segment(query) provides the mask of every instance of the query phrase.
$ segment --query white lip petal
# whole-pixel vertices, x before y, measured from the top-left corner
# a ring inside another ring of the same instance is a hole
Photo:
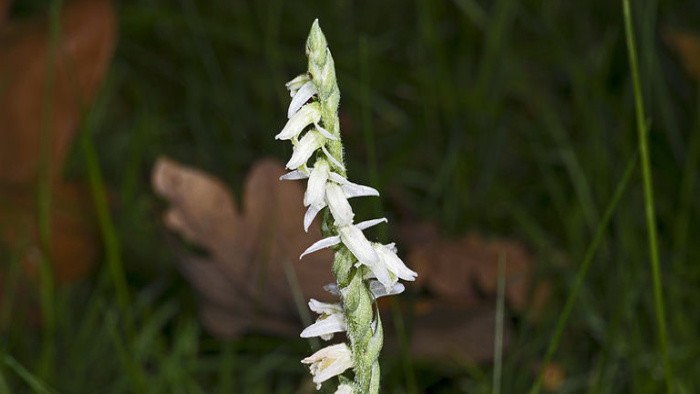
[[[309,206],[309,207],[306,212],[304,218],[304,228],[305,232],[308,232],[308,229],[315,218],[320,211],[322,209],[326,206],[325,203],[324,204],[317,206],[313,205]]]
[[[339,385],[337,389],[334,394],[353,394],[354,390],[353,387],[347,384],[343,383],[344,384]]]
[[[327,335],[346,331],[346,326],[345,317],[341,314],[333,314],[323,318],[322,318],[309,326],[301,332],[300,337],[305,338],[318,337],[327,336]]]
[[[326,201],[337,226],[346,226],[352,224],[354,214],[350,205],[341,187],[334,183],[328,183],[326,186]]]
[[[290,97],[294,97],[296,93],[303,85],[309,81],[309,78],[307,74],[301,74],[296,77],[285,84],[286,88],[290,91]]]
[[[320,240],[313,244],[302,253],[299,258],[300,260],[306,255],[322,249],[336,245],[341,243],[340,236],[332,236]]]
[[[373,266],[379,262],[379,258],[371,244],[365,237],[361,230],[357,227],[353,225],[339,227],[340,238],[343,243],[358,260],[362,264],[369,266]]]
[[[313,382],[317,384],[317,389],[320,389],[321,383],[334,376],[341,374],[347,369],[353,366],[352,353],[348,346],[344,343],[333,345],[321,349],[312,355],[300,361],[305,364],[311,364],[309,368],[313,377]]]
[[[342,189],[345,195],[348,199],[356,197],[373,196],[378,196],[380,195],[378,191],[372,187],[360,185],[348,182],[347,184],[342,185]]]
[[[329,175],[329,164],[324,160],[319,159],[316,162],[313,169],[311,170],[307,184],[307,188],[305,192],[303,202],[305,206],[322,204],[325,196],[326,185]]]
[[[279,180],[297,180],[309,178],[309,175],[298,169],[291,171],[284,175],[280,176]]]
[[[403,284],[396,282],[392,287],[388,289],[379,281],[375,280],[371,281],[369,286],[372,293],[375,299],[386,296],[398,294],[402,293],[405,289],[405,286]]]
[[[370,263],[365,263],[372,272],[377,279],[385,288],[388,293],[395,283],[397,283],[397,279],[393,278],[392,277],[387,267],[379,254],[378,253],[379,258],[378,261]]]
[[[295,169],[306,163],[311,156],[322,144],[322,136],[313,130],[306,133],[294,148],[292,156],[286,165],[287,169]]]
[[[359,228],[360,230],[364,230],[368,228],[372,227],[383,222],[388,222],[388,218],[380,218],[378,219],[374,219],[361,222],[356,224],[355,227]]]
[[[385,246],[380,244],[375,244],[375,250],[386,267],[391,272],[401,279],[408,281],[414,281],[417,276],[417,273],[409,269],[395,253]]]
[[[288,118],[290,118],[296,113],[297,113],[302,106],[307,103],[308,100],[318,93],[315,85],[312,81],[308,81],[301,86],[297,91],[293,97],[290,103],[288,110]]]
[[[280,133],[275,136],[275,139],[288,140],[298,136],[309,124],[316,122],[321,118],[320,109],[320,105],[317,103],[311,103],[306,105],[305,105],[289,119]]]

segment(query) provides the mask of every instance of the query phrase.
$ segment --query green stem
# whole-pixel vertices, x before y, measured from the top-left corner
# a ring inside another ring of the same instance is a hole
[[[530,394],[539,393],[545,370],[557,348],[565,327],[586,275],[595,254],[603,238],[609,222],[619,202],[635,168],[636,160],[636,154],[629,162],[624,174],[615,191],[610,202],[607,207],[602,219],[598,226],[594,237],[587,250],[582,263],[578,271],[571,291],[567,299],[564,309],[558,319],[557,325],[551,339],[544,359],[538,373],[537,379],[530,390]]]
[[[666,389],[668,393],[672,393],[673,374],[668,349],[665,311],[663,297],[658,249],[658,239],[656,231],[656,224],[655,209],[647,134],[647,129],[642,94],[640,86],[638,64],[630,5],[628,0],[622,0],[627,47],[632,77],[636,113],[637,129],[644,190],[646,218],[653,284],[654,299],[658,330],[658,338],[661,349],[666,383]]]

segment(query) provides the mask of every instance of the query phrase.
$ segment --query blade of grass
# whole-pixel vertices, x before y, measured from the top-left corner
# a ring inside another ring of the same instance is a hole
[[[546,354],[540,368],[535,382],[530,390],[531,394],[538,393],[541,385],[545,370],[557,348],[566,324],[593,258],[603,238],[608,225],[630,179],[636,164],[636,153],[629,161],[625,172],[616,189],[596,230],[595,236],[588,247],[582,263],[578,271],[572,288],[566,301],[565,307],[559,316],[556,328],[548,346]]]
[[[146,387],[146,379],[139,365],[134,362],[133,358],[121,338],[117,328],[117,324],[111,312],[106,315],[106,328],[111,339],[118,358],[123,368],[125,373],[129,376],[132,387],[132,391],[136,393],[142,393],[147,392]]]
[[[362,36],[359,41],[359,46],[361,85],[361,99],[364,137],[367,150],[367,164],[370,174],[370,185],[379,190],[379,176],[376,155],[374,130],[372,124],[372,118],[370,92],[370,78],[369,47],[366,36]],[[400,303],[396,297],[391,297],[391,307],[395,330],[400,346],[401,359],[405,377],[407,393],[417,393],[415,374],[408,348],[408,339],[402,314],[400,308]],[[385,216],[381,199],[377,197],[374,208],[378,217]],[[383,243],[387,243],[388,235],[384,225],[378,232],[378,240]]]
[[[36,376],[34,375],[23,366],[14,358],[10,355],[5,354],[3,360],[5,365],[16,374],[35,392],[41,394],[49,394],[53,392],[53,390],[48,389],[44,383]]]
[[[54,297],[55,291],[54,275],[51,264],[51,212],[52,196],[51,192],[52,178],[51,170],[52,150],[52,131],[54,96],[58,45],[60,34],[60,20],[62,1],[58,0],[51,3],[49,14],[49,42],[46,58],[46,69],[41,106],[40,147],[39,168],[37,192],[37,217],[39,233],[40,251],[40,267],[39,271],[41,288],[42,338],[42,346],[39,363],[39,373],[42,378],[52,380],[54,369],[54,338],[56,329]]]
[[[110,213],[106,189],[92,136],[92,122],[88,118],[80,134],[80,145],[86,164],[89,183],[91,189],[101,235],[105,251],[107,267],[116,295],[118,306],[125,319],[127,326],[127,333],[131,332],[132,318],[129,312],[130,299],[122,259],[120,242]],[[95,116],[94,110],[90,115]]]
[[[505,274],[506,256],[502,253],[499,257],[498,272],[497,304],[496,311],[496,321],[494,339],[494,356],[493,385],[492,393],[497,394],[501,393],[503,344],[504,304],[505,296]]]
[[[622,0],[626,39],[633,86],[638,138],[645,199],[645,207],[652,274],[655,310],[657,322],[658,338],[661,350],[666,383],[666,389],[668,393],[672,392],[673,373],[669,356],[665,313],[658,250],[658,241],[656,231],[656,218],[648,142],[646,120],[644,112],[643,101],[640,85],[638,64],[633,26],[629,0]]]

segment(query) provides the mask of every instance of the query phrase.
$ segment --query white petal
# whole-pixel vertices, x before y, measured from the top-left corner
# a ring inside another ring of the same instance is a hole
[[[339,184],[344,185],[350,183],[347,179],[338,174],[334,172],[330,172],[329,177],[329,179]]]
[[[361,222],[356,224],[355,227],[359,228],[360,230],[364,230],[371,227],[381,223],[383,222],[387,222],[389,221],[385,218],[381,218],[377,219],[374,219]]]
[[[405,290],[405,286],[401,283],[395,283],[391,288],[387,290],[387,289],[380,281],[372,280],[369,285],[371,291],[375,299],[386,296],[398,294],[402,293]]]
[[[327,303],[319,301],[315,299],[311,298],[308,303],[309,308],[314,312],[318,314],[326,314],[328,315],[338,313],[343,313],[343,308],[339,302],[333,303]]]
[[[349,385],[344,383],[344,384],[339,385],[335,393],[333,394],[353,394],[354,390],[352,386]]]
[[[292,156],[286,165],[287,169],[295,169],[305,164],[314,152],[322,145],[323,139],[317,132],[312,130],[306,133],[295,147]]]
[[[417,273],[409,269],[395,253],[385,246],[380,244],[374,244],[375,250],[389,271],[401,279],[408,281],[414,281],[417,276]]]
[[[337,137],[332,134],[327,130],[319,125],[318,123],[314,123],[315,128],[319,131],[320,134],[327,138],[331,140],[337,141],[338,139]]]
[[[335,221],[335,226],[346,226],[352,224],[354,216],[352,209],[340,186],[334,183],[328,183],[326,186],[326,201],[328,206]]]
[[[368,263],[364,263],[372,272],[372,273],[377,279],[385,288],[388,293],[390,290],[397,281],[397,279],[392,277],[387,267],[381,258],[376,262]]]
[[[345,317],[341,314],[333,314],[319,320],[312,324],[302,331],[300,335],[303,338],[308,338],[321,336],[325,336],[329,334],[346,331],[346,324]]]
[[[350,198],[368,196],[379,196],[379,192],[375,189],[371,187],[367,186],[360,185],[348,182],[347,184],[342,185],[343,192],[348,199]]]
[[[337,283],[330,283],[326,285],[325,284],[323,288],[331,294],[336,296],[340,294],[339,289]]]
[[[340,243],[340,236],[332,236],[320,240],[315,243],[308,248],[301,254],[299,258],[300,260],[306,255],[313,252],[329,247],[336,245]]]
[[[305,232],[308,232],[308,229],[315,218],[320,211],[322,209],[326,206],[325,203],[319,206],[314,205],[310,206],[309,207],[306,212],[304,218],[304,228]]]
[[[309,178],[309,175],[298,169],[291,171],[286,174],[283,175],[278,179],[283,180],[297,180]]]
[[[291,91],[290,92],[290,96],[294,98],[294,96],[298,90],[300,88],[306,83],[310,80],[307,74],[301,74],[296,77],[285,84],[286,88]]]
[[[314,164],[314,168],[311,170],[307,184],[307,188],[304,195],[304,201],[303,199],[304,206],[315,205],[322,205],[325,195],[326,184],[329,176],[329,166],[326,160],[320,159]]]
[[[280,133],[275,136],[275,139],[288,140],[298,136],[309,124],[320,121],[321,114],[320,111],[320,105],[317,103],[312,103],[304,106],[290,118]]]
[[[398,251],[396,247],[396,244],[392,242],[392,243],[387,244],[383,245],[386,247],[390,250],[395,253],[398,253]]]
[[[317,384],[317,389],[319,389],[322,382],[342,373],[347,369],[353,366],[352,353],[349,348],[345,343],[341,343],[323,348],[312,355],[302,360],[301,363],[310,364],[310,370],[313,376],[313,382]]]
[[[369,266],[379,263],[379,258],[371,244],[365,237],[361,230],[357,227],[353,225],[339,227],[340,238],[345,246],[350,250],[360,263]]]
[[[321,148],[330,161],[338,167],[342,169],[344,169],[344,168],[343,164],[330,154],[330,153],[326,148],[325,146],[321,146]]]
[[[317,94],[316,85],[312,81],[308,81],[300,87],[293,97],[290,103],[288,110],[288,118],[291,118],[294,114],[298,112],[301,107],[312,97]]]

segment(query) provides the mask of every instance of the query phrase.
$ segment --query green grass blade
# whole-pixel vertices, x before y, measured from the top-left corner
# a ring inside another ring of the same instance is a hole
[[[494,341],[494,364],[492,390],[492,394],[499,394],[501,391],[501,387],[503,359],[503,328],[504,320],[505,298],[505,291],[506,279],[505,275],[506,257],[503,253],[499,257],[498,274],[496,319]]]
[[[48,389],[44,383],[36,376],[34,375],[23,366],[14,358],[10,355],[5,354],[4,357],[4,363],[8,368],[14,372],[35,392],[39,394],[49,394],[53,392],[52,390]]]
[[[645,207],[652,274],[655,310],[657,322],[658,335],[663,361],[667,393],[672,391],[673,374],[669,356],[665,313],[658,250],[658,240],[656,230],[656,218],[652,180],[647,135],[646,117],[644,113],[643,100],[640,85],[638,65],[633,26],[629,0],[622,0],[625,28],[626,39],[633,86],[641,167],[644,187]]]
[[[598,226],[594,237],[588,248],[581,265],[577,273],[574,284],[566,302],[564,309],[558,319],[557,325],[550,341],[546,354],[539,371],[537,378],[530,391],[531,394],[539,392],[543,377],[543,373],[550,361],[557,348],[567,322],[579,293],[588,270],[598,248],[604,237],[606,229],[619,202],[630,179],[636,164],[636,154],[629,162],[624,174],[615,191]]]
[[[41,251],[39,272],[41,288],[40,292],[42,320],[42,346],[39,364],[39,373],[45,379],[52,379],[54,371],[55,334],[56,326],[54,297],[55,293],[54,275],[51,263],[51,216],[52,194],[51,190],[52,180],[52,127],[57,58],[60,35],[60,20],[62,1],[51,2],[49,14],[49,41],[41,107],[40,145],[39,168],[37,191],[37,215],[40,247]]]

